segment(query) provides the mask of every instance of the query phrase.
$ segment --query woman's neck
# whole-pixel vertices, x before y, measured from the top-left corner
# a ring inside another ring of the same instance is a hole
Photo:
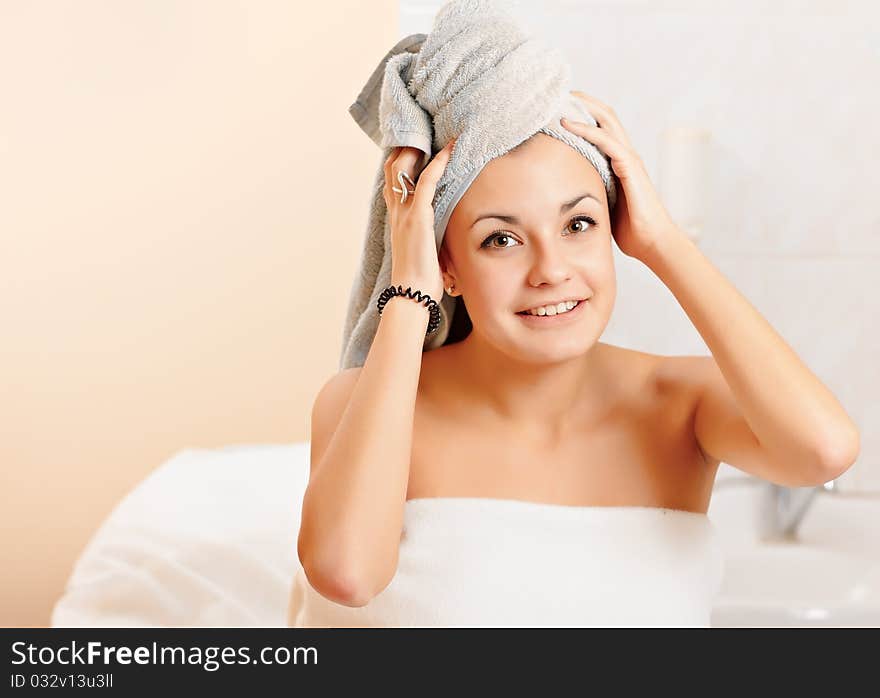
[[[518,361],[482,341],[472,332],[463,341],[448,346],[450,363],[459,397],[485,411],[487,415],[515,424],[529,424],[554,433],[563,433],[574,426],[583,424],[585,418],[605,412],[610,399],[605,357],[607,345],[597,341],[585,353],[561,362],[547,363]]]

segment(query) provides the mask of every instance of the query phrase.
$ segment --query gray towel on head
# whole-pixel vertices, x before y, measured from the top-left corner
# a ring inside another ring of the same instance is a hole
[[[438,183],[433,201],[436,245],[439,252],[451,213],[471,183],[491,159],[501,156],[539,131],[565,142],[589,160],[604,181],[610,211],[616,200],[615,178],[608,159],[594,145],[565,129],[559,122],[560,116],[596,125],[582,101],[570,94],[570,67],[559,50],[549,48],[528,32],[494,0],[451,0],[438,11],[430,34],[413,34],[402,39],[382,58],[349,111],[359,126],[383,150],[374,186],[359,273],[351,290],[344,328],[339,370],[364,364],[379,324],[377,298],[391,282],[391,248],[390,227],[383,195],[384,181],[383,163],[395,146],[417,147],[424,154],[416,174],[454,137],[458,136],[451,158]],[[458,299],[445,293],[440,300],[441,326],[424,340],[423,351],[439,347],[446,341]]]

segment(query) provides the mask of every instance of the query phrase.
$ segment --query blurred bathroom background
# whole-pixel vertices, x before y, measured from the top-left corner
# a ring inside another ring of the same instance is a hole
[[[58,0],[38,4],[0,0],[0,193],[0,347],[0,491],[0,568],[0,626],[44,626],[82,548],[121,498],[170,457],[185,448],[307,441],[312,397],[336,367],[345,307],[362,246],[370,190],[380,154],[346,113],[371,69],[399,37],[429,30],[440,0],[342,0],[319,4],[272,0],[248,4],[226,0]],[[710,513],[731,552],[724,622],[776,622],[785,616],[838,622],[880,617],[880,388],[877,266],[880,261],[880,210],[876,206],[877,174],[880,56],[877,3],[858,1],[545,0],[511,5],[569,57],[574,86],[613,106],[677,221],[838,397],[862,430],[860,460],[837,481],[815,492],[782,493],[723,463]],[[603,341],[662,354],[708,354],[708,349],[670,292],[648,269],[615,250],[619,298]],[[762,546],[763,537],[781,528],[772,511],[797,530],[787,546]],[[826,572],[824,583],[806,584],[817,571]]]

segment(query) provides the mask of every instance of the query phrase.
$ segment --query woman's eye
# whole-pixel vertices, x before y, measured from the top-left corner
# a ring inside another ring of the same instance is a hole
[[[485,239],[481,245],[482,248],[494,247],[501,249],[515,246],[512,244],[493,245],[493,241],[497,239],[505,241],[510,240],[514,240],[512,236],[501,231],[495,231],[490,236]],[[596,221],[588,216],[578,216],[570,220],[568,227],[570,229],[575,225],[581,226],[571,232],[578,233],[588,232],[589,228],[587,225],[592,226],[596,226]]]
[[[596,226],[596,221],[588,216],[580,216],[573,218],[569,224],[569,226],[576,224],[581,224],[581,228],[573,232],[586,232],[587,228],[586,224],[592,226]]]
[[[512,236],[502,233],[495,232],[491,235],[482,243],[482,247],[488,247],[493,246],[501,248],[512,247],[512,245],[503,244],[499,246],[494,245],[490,244],[495,240],[513,240]]]

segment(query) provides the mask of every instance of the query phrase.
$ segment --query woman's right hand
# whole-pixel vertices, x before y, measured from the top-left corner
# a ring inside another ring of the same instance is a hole
[[[383,194],[390,218],[392,253],[392,269],[391,282],[394,286],[411,287],[428,295],[439,304],[444,290],[444,284],[440,268],[434,230],[434,212],[432,204],[437,184],[449,161],[455,140],[453,139],[437,153],[418,175],[414,171],[423,156],[421,149],[407,147],[395,147],[384,163],[385,183]],[[392,191],[393,187],[401,188],[397,177],[400,171],[406,172],[416,183],[414,194],[409,194],[405,202],[401,204],[401,194]]]

